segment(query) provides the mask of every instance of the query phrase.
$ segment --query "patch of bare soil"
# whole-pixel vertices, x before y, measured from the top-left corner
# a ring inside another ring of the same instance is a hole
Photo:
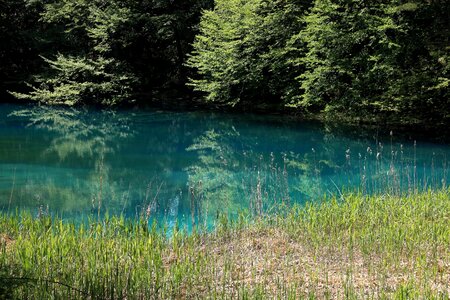
[[[0,234],[0,246],[5,246],[6,250],[10,249],[12,245],[13,245],[15,241],[9,236],[6,234]]]
[[[401,286],[413,283],[418,286],[426,286],[437,292],[446,292],[450,294],[450,261],[448,249],[443,249],[443,253],[434,259],[426,259],[420,263],[414,256],[407,258],[400,258],[392,262],[378,253],[364,255],[357,249],[348,250],[323,248],[315,249],[304,244],[299,240],[292,240],[285,232],[274,229],[261,232],[255,231],[245,232],[227,240],[215,241],[210,244],[204,245],[200,251],[205,251],[205,255],[210,256],[217,276],[214,280],[222,286],[225,281],[227,288],[227,294],[235,295],[240,286],[244,285],[247,289],[258,286],[263,287],[268,294],[276,295],[295,287],[295,293],[307,295],[313,293],[320,298],[327,297],[334,299],[346,298],[346,293],[356,294],[364,297],[376,297],[382,294],[390,294]]]

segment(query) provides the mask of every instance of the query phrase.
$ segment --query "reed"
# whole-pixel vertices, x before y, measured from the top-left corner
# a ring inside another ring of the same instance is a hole
[[[0,298],[31,299],[175,299],[195,298],[246,299],[254,298],[313,299],[364,299],[401,299],[420,298],[448,299],[450,292],[450,193],[448,189],[423,191],[405,195],[389,194],[372,196],[344,193],[342,197],[291,206],[281,204],[274,213],[261,217],[241,214],[236,220],[220,215],[216,221],[215,229],[209,232],[197,228],[188,234],[186,229],[174,226],[168,235],[167,226],[155,223],[148,224],[145,217],[134,221],[119,217],[106,217],[99,221],[95,217],[85,224],[76,224],[42,214],[37,218],[25,213],[0,215]]]

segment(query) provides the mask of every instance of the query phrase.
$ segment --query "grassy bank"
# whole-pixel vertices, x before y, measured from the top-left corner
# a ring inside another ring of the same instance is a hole
[[[346,195],[343,199],[291,208],[280,208],[277,214],[250,221],[244,217],[232,222],[226,218],[218,218],[215,232],[186,234],[176,229],[170,236],[153,227],[114,218],[79,228],[61,221],[42,218],[0,216],[0,298],[37,299],[55,298],[59,299],[88,298],[94,299],[241,298],[351,298],[394,298],[398,299],[421,298],[448,299],[450,291],[450,191],[439,191],[403,197]]]

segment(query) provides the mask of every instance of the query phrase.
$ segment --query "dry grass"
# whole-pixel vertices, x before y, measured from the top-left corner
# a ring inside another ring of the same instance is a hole
[[[425,280],[425,285],[432,287],[435,292],[443,294],[450,294],[450,254],[449,249],[441,249],[438,255],[437,265],[439,265],[439,277],[427,277],[426,270],[419,270],[416,257],[402,259],[398,265],[387,265],[382,255],[375,253],[364,255],[361,251],[354,249],[347,251],[335,248],[328,248],[318,249],[311,247],[301,239],[294,239],[286,232],[277,228],[267,229],[248,229],[238,232],[233,238],[217,239],[202,245],[198,250],[214,262],[217,275],[216,281],[219,285],[225,281],[227,286],[226,294],[236,296],[241,285],[251,289],[263,286],[267,295],[277,296],[280,290],[280,284],[286,287],[295,287],[295,292],[298,297],[313,294],[319,298],[343,299],[348,298],[349,288],[353,295],[357,295],[363,298],[378,298],[381,294],[388,295],[413,282]],[[230,270],[225,273],[226,267]]]
[[[117,218],[79,228],[71,224],[47,218],[35,219],[30,216],[0,217],[0,272],[6,277],[31,278],[33,285],[26,281],[7,291],[9,297],[22,299],[58,298],[71,299],[196,299],[200,298],[227,299],[271,298],[288,299],[306,298],[311,299],[448,299],[450,294],[450,190],[399,197],[376,196],[367,198],[356,195],[346,195],[345,201],[334,201],[291,208],[274,215],[234,222],[230,219],[218,221],[215,231],[189,234],[175,230],[169,236],[155,227],[148,228],[145,223],[136,223]]]
[[[13,247],[15,242],[10,236],[6,234],[1,234],[0,232],[0,246],[4,246],[7,251]]]

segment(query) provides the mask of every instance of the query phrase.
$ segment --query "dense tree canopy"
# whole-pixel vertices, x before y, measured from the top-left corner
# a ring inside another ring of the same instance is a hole
[[[36,77],[37,86],[32,86],[32,91],[27,94],[14,93],[18,97],[43,102],[49,104],[57,104],[74,105],[80,103],[99,103],[109,105],[117,103],[129,97],[134,79],[132,75],[127,74],[125,63],[117,59],[113,52],[121,47],[121,40],[114,35],[121,27],[129,21],[131,14],[130,9],[121,7],[119,1],[81,1],[65,0],[47,4],[40,18],[45,22],[59,26],[65,30],[65,43],[69,46],[66,54],[57,54],[54,60],[42,57],[49,64],[49,71],[43,76]]]
[[[448,118],[449,109],[448,88],[448,45],[449,27],[448,23],[450,7],[447,1],[411,1],[407,2],[387,0],[371,1],[358,1],[316,0],[311,13],[306,17],[307,27],[298,35],[307,45],[308,53],[298,60],[306,65],[306,72],[298,78],[304,92],[301,96],[300,106],[326,110],[334,113],[343,112],[361,115],[382,113],[387,116],[394,114],[407,118]]]
[[[365,119],[382,119],[406,122],[448,122],[450,118],[449,82],[450,36],[450,2],[442,0],[231,0],[126,0],[57,0],[0,0],[0,93],[10,91],[14,96],[47,104],[77,105],[91,104],[108,106],[148,99],[161,92],[177,90],[192,96],[197,95],[206,103],[250,108],[281,109],[288,107],[298,112]]]
[[[295,79],[302,71],[293,64],[293,59],[297,56],[299,51],[290,44],[291,37],[304,27],[301,18],[308,6],[308,1],[260,0],[217,0],[215,10],[204,12],[200,25],[201,33],[197,36],[194,46],[194,51],[188,62],[189,66],[198,69],[199,76],[190,81],[195,90],[206,92],[206,100],[234,105],[240,102],[255,103],[288,103],[292,95],[293,91],[297,90]]]
[[[42,0],[15,0],[6,4],[11,8],[2,18],[6,25],[1,28],[13,35],[17,33],[24,34],[28,16],[18,20],[18,28],[7,20],[32,6],[40,6],[40,11],[33,10],[34,30],[40,29],[48,35],[40,39],[34,34],[36,52],[41,58],[36,55],[32,58],[44,66],[40,71],[29,72],[36,74],[31,81],[26,75],[17,79],[26,80],[30,89],[12,93],[18,98],[26,99],[48,104],[62,104],[67,105],[88,104],[113,105],[151,96],[154,90],[183,86],[187,73],[184,61],[195,35],[198,21],[202,9],[211,7],[213,0],[167,1],[142,1],[64,0],[60,1]],[[50,51],[43,46],[51,44]],[[10,51],[18,50],[13,45]],[[6,55],[10,59],[14,57]]]
[[[42,4],[30,1],[18,0],[0,0],[0,97],[7,97],[6,91],[10,89],[15,89],[19,88],[19,82],[35,72],[42,64],[38,57],[39,52],[37,48],[39,43],[42,51],[45,51],[48,46],[42,33],[43,29],[38,23],[39,14],[42,10]]]
[[[189,65],[197,70],[198,76],[193,78],[190,84],[197,90],[204,92],[206,100],[234,105],[239,104],[263,105],[274,101],[280,106],[292,106],[303,112],[325,112],[327,116],[346,115],[363,119],[388,118],[401,122],[418,120],[439,121],[449,121],[450,106],[448,90],[449,80],[449,36],[450,2],[417,0],[404,1],[392,0],[365,1],[359,0],[272,1],[254,0],[249,1],[239,0],[229,1],[216,0],[216,8],[204,14],[200,24],[200,33],[196,39]]]

